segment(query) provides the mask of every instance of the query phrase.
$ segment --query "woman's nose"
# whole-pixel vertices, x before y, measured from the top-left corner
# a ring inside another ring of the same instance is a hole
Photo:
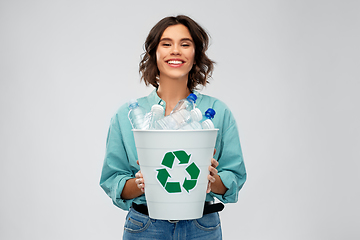
[[[177,45],[173,45],[172,49],[171,50],[171,54],[174,55],[180,55],[181,53],[181,52],[178,46]]]

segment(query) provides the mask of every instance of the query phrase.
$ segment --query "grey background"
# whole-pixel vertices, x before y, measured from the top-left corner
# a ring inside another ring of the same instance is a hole
[[[106,137],[110,119],[120,105],[130,99],[148,94],[152,89],[139,82],[138,65],[144,41],[151,27],[163,17],[176,14],[187,14],[206,28],[212,37],[209,56],[217,62],[212,82],[202,92],[219,98],[229,105],[237,120],[249,179],[240,193],[238,203],[227,205],[221,216],[224,239],[243,239],[250,240],[275,239],[279,240],[298,239],[360,239],[360,211],[359,96],[360,32],[359,1],[309,0],[295,1],[154,1],[68,1],[28,1],[0,1],[0,239],[121,239],[126,212],[116,208],[98,185],[104,154]]]

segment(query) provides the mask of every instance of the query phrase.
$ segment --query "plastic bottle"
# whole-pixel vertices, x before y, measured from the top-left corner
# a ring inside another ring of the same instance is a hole
[[[203,120],[201,123],[202,129],[213,129],[215,128],[213,123],[212,120],[214,117],[216,113],[212,108],[209,108],[205,113]]]
[[[171,114],[178,111],[183,109],[187,109],[189,111],[193,110],[195,108],[195,104],[197,99],[197,96],[195,94],[191,93],[187,98],[183,99],[180,100],[171,112],[170,114]]]
[[[146,110],[137,103],[139,102],[135,99],[131,99],[128,103],[130,111],[129,110],[128,117],[132,125],[132,128],[135,129],[145,129],[147,124],[146,123],[145,114],[146,116]]]
[[[181,127],[179,130],[197,130],[202,129],[202,127],[200,123],[201,122],[195,121],[193,121]]]
[[[161,119],[156,122],[156,129],[171,130],[176,130],[184,126],[185,125],[194,121],[199,121],[202,119],[202,115],[200,110],[197,108],[192,109],[194,110],[189,111],[186,109],[182,109],[167,116]]]
[[[149,119],[150,117],[148,129],[155,129],[155,123],[164,116],[164,108],[160,105],[156,104],[152,106],[151,111],[149,114]]]
[[[212,120],[215,114],[215,111],[211,108],[209,108],[205,113],[201,121],[201,123],[196,121],[193,121],[187,124],[180,128],[180,130],[190,130],[207,129],[213,129],[215,128],[213,123]]]

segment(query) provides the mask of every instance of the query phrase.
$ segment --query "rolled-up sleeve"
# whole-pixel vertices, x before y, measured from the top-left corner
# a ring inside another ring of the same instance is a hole
[[[125,210],[128,210],[132,201],[133,200],[129,200],[121,199],[121,194],[125,184],[127,180],[134,177],[134,173],[130,168],[130,166],[126,150],[125,148],[123,136],[120,129],[118,115],[116,114],[111,120],[106,143],[106,150],[105,157],[100,180],[100,185],[106,193],[112,200],[115,205]]]

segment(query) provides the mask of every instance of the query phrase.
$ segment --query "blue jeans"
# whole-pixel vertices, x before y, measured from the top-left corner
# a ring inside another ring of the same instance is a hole
[[[192,239],[203,240],[222,240],[222,234],[219,216],[217,212],[204,215],[203,218],[191,220],[183,220],[176,222],[172,222],[164,220],[160,220],[149,218],[148,216],[138,212],[131,207],[126,218],[124,229],[123,240],[143,240],[148,239],[155,240],[188,240]]]

